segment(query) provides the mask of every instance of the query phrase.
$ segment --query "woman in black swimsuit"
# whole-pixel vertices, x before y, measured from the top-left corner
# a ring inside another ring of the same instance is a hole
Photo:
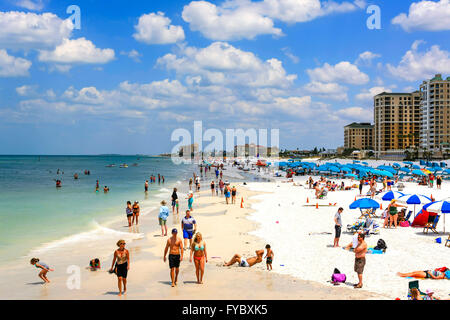
[[[127,274],[130,267],[130,256],[129,251],[125,248],[125,244],[126,244],[124,240],[119,240],[117,243],[118,249],[114,251],[114,256],[111,268],[109,272],[112,273],[116,273],[118,280],[119,296],[123,295],[122,294],[122,284],[123,286],[123,294],[126,294]]]

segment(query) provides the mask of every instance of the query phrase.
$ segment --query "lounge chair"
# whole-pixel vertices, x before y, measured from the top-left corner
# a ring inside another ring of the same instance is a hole
[[[448,238],[446,241],[446,242],[445,246],[450,248],[450,234]]]
[[[410,300],[412,299],[411,292],[412,289],[415,288],[418,290],[422,298],[427,295],[425,293],[421,291],[420,292],[419,285],[419,281],[417,280],[413,281],[411,281],[409,282],[408,295],[407,294],[408,300]]]
[[[424,233],[428,233],[429,230],[437,234],[438,233],[436,229],[438,223],[440,218],[440,215],[437,215],[434,220],[433,222],[427,222],[424,227],[423,232]]]

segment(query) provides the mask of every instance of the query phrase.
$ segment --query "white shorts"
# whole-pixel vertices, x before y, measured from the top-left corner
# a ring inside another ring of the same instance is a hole
[[[247,259],[241,258],[240,267],[250,267],[250,266],[246,260]]]

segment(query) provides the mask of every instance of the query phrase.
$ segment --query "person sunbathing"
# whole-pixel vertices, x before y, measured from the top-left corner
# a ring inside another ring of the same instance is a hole
[[[246,259],[241,256],[242,255],[236,254],[235,254],[229,262],[224,261],[224,266],[230,266],[236,264],[234,263],[238,263],[240,267],[251,267],[254,265],[263,261],[264,250],[257,250],[256,252],[255,250],[256,255],[255,257],[251,257]]]
[[[445,272],[443,272],[435,270],[434,271],[430,270],[425,270],[427,271],[416,271],[408,273],[397,273],[398,276],[403,277],[410,277],[424,279],[433,279],[437,280],[442,279],[449,279],[450,281],[450,269]]]

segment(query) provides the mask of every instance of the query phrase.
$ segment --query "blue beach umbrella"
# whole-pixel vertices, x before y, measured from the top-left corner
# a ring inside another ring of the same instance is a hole
[[[413,164],[412,169],[416,169],[420,170],[421,169],[419,165],[414,165]]]
[[[359,177],[357,175],[353,174],[346,174],[345,177],[347,177],[356,179]]]
[[[351,209],[378,209],[380,208],[380,204],[374,200],[369,198],[362,198],[364,199],[360,199],[352,203],[349,207]]]
[[[403,167],[399,169],[401,170],[400,171],[407,173],[410,173],[411,171],[409,168]]]
[[[390,201],[394,199],[398,199],[403,196],[405,196],[405,194],[401,192],[395,191],[389,191],[385,193],[382,198],[383,201]]]
[[[420,170],[413,170],[412,173],[414,175],[423,176],[427,176],[425,173]]]
[[[404,202],[402,203],[410,204],[414,205],[414,216],[417,216],[415,215],[416,209],[415,211],[415,206],[419,204],[420,205],[427,204],[431,202],[432,202],[431,198],[422,195],[418,195],[414,194],[412,195],[406,195],[399,198],[398,199],[399,202]]]

